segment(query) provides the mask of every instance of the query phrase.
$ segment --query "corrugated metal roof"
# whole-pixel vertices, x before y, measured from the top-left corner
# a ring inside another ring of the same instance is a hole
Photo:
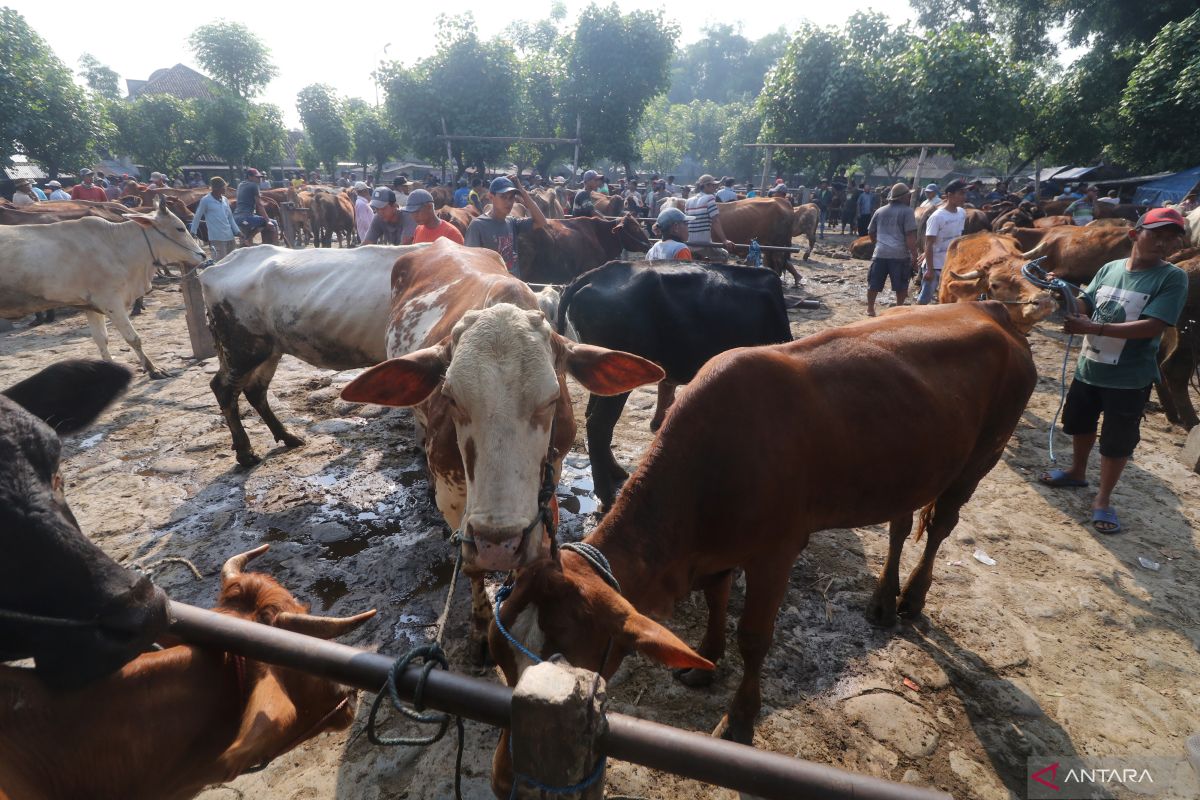
[[[211,98],[215,95],[214,88],[216,84],[206,76],[178,62],[174,67],[157,69],[146,81],[126,80],[129,91],[129,99],[134,99],[140,96],[156,94],[167,94],[183,99]]]

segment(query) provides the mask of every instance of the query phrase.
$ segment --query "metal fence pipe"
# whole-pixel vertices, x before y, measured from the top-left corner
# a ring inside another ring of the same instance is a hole
[[[607,713],[608,731],[601,741],[602,752],[611,757],[775,800],[802,800],[809,797],[825,800],[949,800],[949,795],[930,789],[895,783],[765,751],[625,715]],[[395,658],[304,635],[171,601],[171,631],[188,642],[219,648],[261,661],[308,672],[374,693],[382,687]],[[498,727],[510,726],[512,690],[503,685],[442,670],[431,671],[424,690],[426,706]],[[421,669],[411,665],[399,680],[398,691],[403,698],[412,699]]]

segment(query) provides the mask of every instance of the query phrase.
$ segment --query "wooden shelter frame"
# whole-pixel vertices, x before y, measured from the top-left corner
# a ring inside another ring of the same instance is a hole
[[[455,141],[487,141],[512,143],[521,142],[537,144],[569,144],[574,145],[574,152],[572,166],[571,185],[575,182],[578,166],[581,141],[580,135],[581,123],[581,116],[577,114],[576,125],[576,134],[574,138],[517,136],[513,137],[498,136],[454,135],[448,134],[445,118],[441,118],[441,126],[444,134],[435,137],[446,142],[447,163],[453,163],[451,143]]]

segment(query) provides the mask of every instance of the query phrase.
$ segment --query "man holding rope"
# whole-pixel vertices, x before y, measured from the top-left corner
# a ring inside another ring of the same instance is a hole
[[[1094,445],[1100,416],[1105,417],[1100,433],[1100,482],[1092,507],[1092,526],[1102,534],[1116,534],[1123,530],[1111,501],[1112,492],[1140,438],[1140,423],[1152,383],[1159,378],[1157,355],[1163,331],[1177,322],[1187,298],[1188,280],[1185,272],[1164,259],[1178,248],[1187,226],[1184,217],[1175,209],[1161,208],[1146,212],[1129,235],[1133,242],[1132,256],[1104,264],[1081,296],[1092,312],[1090,319],[1081,314],[1065,318],[1064,331],[1085,335],[1082,350],[1062,414],[1062,430],[1073,437],[1073,460],[1069,470],[1053,469],[1041,475],[1040,482],[1053,487],[1086,487],[1087,460]]]

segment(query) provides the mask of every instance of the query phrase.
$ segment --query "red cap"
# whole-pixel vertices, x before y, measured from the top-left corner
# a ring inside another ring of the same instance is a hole
[[[260,177],[261,173],[255,168],[249,168],[245,171],[247,176],[256,177]]]
[[[1136,224],[1136,228],[1152,229],[1170,225],[1178,226],[1182,230],[1186,230],[1187,224],[1185,219],[1179,211],[1173,208],[1156,208],[1150,210],[1141,217]]]

